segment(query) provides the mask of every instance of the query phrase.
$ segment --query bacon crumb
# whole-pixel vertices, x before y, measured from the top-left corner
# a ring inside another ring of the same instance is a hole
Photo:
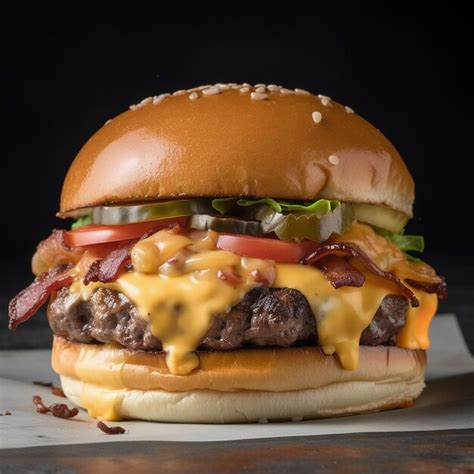
[[[52,394],[65,398],[66,398],[65,394],[61,387],[58,387],[53,385],[51,388]]]
[[[52,415],[56,417],[63,418],[71,418],[76,416],[79,412],[80,411],[76,408],[70,408],[65,404],[54,404],[49,406]]]
[[[35,395],[31,398],[36,407],[36,411],[42,414],[51,413],[53,416],[66,419],[76,416],[80,411],[76,408],[70,408],[65,404],[53,404],[48,407],[43,403],[42,399],[39,395]]]
[[[240,284],[241,280],[239,276],[234,272],[232,270],[230,271],[219,270],[217,273],[217,276],[219,279],[232,286],[236,286]]]
[[[2,413],[0,413],[0,416],[8,416],[13,414],[11,412],[7,410],[8,411],[6,411]]]
[[[97,426],[100,430],[106,434],[111,435],[124,434],[126,430],[122,427],[118,426],[111,427],[100,421],[97,424]]]
[[[270,282],[269,281],[262,272],[257,269],[256,269],[251,272],[252,277],[253,277],[255,282],[260,283],[261,283],[265,286],[270,286]]]
[[[32,398],[32,400],[36,407],[36,412],[44,414],[50,412],[50,409],[44,405],[44,404],[40,396],[38,395],[34,395]]]

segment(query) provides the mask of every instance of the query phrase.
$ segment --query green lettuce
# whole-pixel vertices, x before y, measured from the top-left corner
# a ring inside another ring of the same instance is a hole
[[[212,207],[220,213],[223,214],[227,213],[231,208],[233,208],[238,200],[238,198],[234,198],[230,197],[232,198],[216,198],[212,200]]]
[[[376,228],[377,233],[385,237],[391,241],[401,249],[405,254],[408,260],[414,262],[421,262],[420,259],[406,252],[414,251],[420,253],[424,251],[425,245],[424,237],[419,235],[410,235],[404,234],[404,229],[399,233],[391,232],[380,228]]]
[[[78,218],[72,223],[71,227],[72,231],[86,225],[92,224],[92,215],[88,215],[82,216]]]
[[[320,199],[312,202],[298,203],[276,200],[272,198],[252,199],[226,198],[218,198],[212,200],[212,207],[222,214],[226,213],[236,205],[244,207],[259,205],[266,205],[271,208],[276,212],[297,212],[314,213],[322,216],[337,208],[341,202],[334,200]]]

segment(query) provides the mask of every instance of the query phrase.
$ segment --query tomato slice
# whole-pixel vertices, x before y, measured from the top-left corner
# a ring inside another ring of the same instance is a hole
[[[220,234],[217,240],[217,247],[223,250],[227,250],[246,257],[274,260],[281,263],[299,263],[301,259],[319,247],[317,243],[310,241],[295,242],[293,241],[283,241],[271,238],[264,238],[231,234]]]
[[[95,225],[93,224],[84,226],[72,231],[68,231],[65,236],[65,244],[71,247],[78,247],[127,240],[138,239],[145,233],[150,230],[159,230],[177,225],[185,226],[188,217],[176,217],[172,218],[122,225]]]

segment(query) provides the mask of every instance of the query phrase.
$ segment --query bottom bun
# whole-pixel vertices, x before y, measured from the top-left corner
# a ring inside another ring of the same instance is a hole
[[[70,342],[56,336],[53,347],[53,367],[60,375],[64,392],[71,401],[88,410],[91,416],[107,420],[138,419],[153,421],[191,423],[232,423],[311,419],[372,412],[408,406],[419,396],[424,387],[424,371],[426,360],[424,351],[407,350],[394,347],[360,347],[359,368],[353,371],[343,370],[335,356],[327,356],[318,348],[266,349],[200,353],[201,364],[199,369],[187,376],[176,376],[167,372],[163,353],[139,353],[126,350],[113,345],[90,345]]]

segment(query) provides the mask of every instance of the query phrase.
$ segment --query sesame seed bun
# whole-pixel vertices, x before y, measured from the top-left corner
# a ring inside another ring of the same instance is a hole
[[[266,420],[308,419],[378,411],[407,406],[419,395],[424,387],[425,352],[394,347],[361,347],[359,367],[352,371],[343,370],[335,356],[327,356],[318,347],[305,347],[285,349],[251,349],[228,352],[200,352],[200,368],[186,377],[172,375],[167,370],[164,353],[133,352],[110,345],[93,345],[71,342],[55,335],[52,362],[54,370],[60,375],[64,392],[71,401],[82,407],[89,405],[84,397],[93,401],[92,415],[107,419],[139,419],[167,422],[188,422],[211,423],[250,422]],[[100,411],[101,400],[107,400],[107,407],[113,406],[113,410]]]
[[[66,177],[61,196],[60,215],[72,215],[82,208],[106,204],[149,201],[173,198],[204,196],[236,196],[269,197],[302,200],[325,198],[382,205],[411,217],[414,197],[414,183],[400,155],[383,134],[349,108],[336,103],[327,97],[313,95],[299,89],[295,91],[274,86],[222,85],[180,91],[174,96],[149,98],[110,121],[95,133],[84,146],[72,164]]]

